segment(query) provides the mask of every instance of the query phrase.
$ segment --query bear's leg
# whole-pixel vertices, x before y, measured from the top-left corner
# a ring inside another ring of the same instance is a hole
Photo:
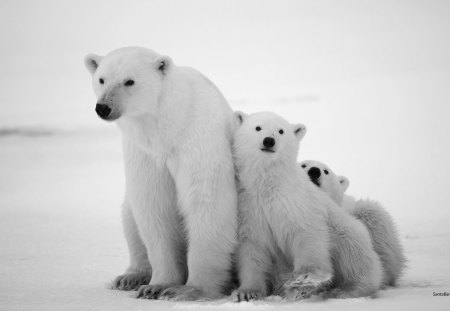
[[[382,270],[381,263],[377,254],[373,249],[371,240],[366,228],[360,222],[349,215],[339,215],[340,210],[332,210],[336,214],[331,214],[330,221],[330,231],[332,236],[333,252],[333,260],[336,265],[336,270],[339,271],[339,282],[334,283],[336,290],[330,292],[328,296],[337,298],[370,296],[375,294],[380,287],[382,276]]]
[[[183,215],[188,237],[188,267],[189,275],[186,285],[170,288],[160,294],[168,299],[183,300],[211,299],[222,297],[229,289],[231,281],[232,255],[236,251],[237,241],[237,194],[233,167],[230,154],[230,162],[228,166],[224,163],[208,167],[209,159],[198,158],[196,163],[184,163],[178,167],[175,177],[180,208]]]
[[[127,188],[133,214],[141,238],[146,248],[150,264],[152,268],[152,276],[148,285],[143,285],[139,288],[137,298],[157,299],[161,291],[171,286],[184,284],[187,275],[186,258],[186,249],[181,219],[176,208],[176,195],[174,182],[164,164],[164,160],[156,160],[148,155],[144,160],[145,167],[137,167],[133,174],[133,178],[127,178]]]
[[[127,202],[126,198],[122,206],[122,218],[124,233],[128,245],[130,260],[130,264],[124,274],[117,277],[112,283],[112,289],[125,290],[136,290],[142,285],[148,284],[150,282],[152,271],[148,258],[146,249],[140,237],[135,220],[128,202]]]
[[[368,230],[372,240],[374,248],[381,260],[384,272],[383,279],[383,285],[394,286],[401,275],[403,269],[404,269],[406,260],[404,254],[402,246],[400,242],[395,224],[389,213],[376,201],[364,200],[360,200],[356,202],[355,208],[350,212],[353,216],[361,221],[365,225]]]
[[[292,276],[285,284],[285,296],[291,299],[302,299],[307,298],[331,282],[333,274],[332,264],[330,255],[327,230],[317,230],[316,232],[304,231],[296,236],[293,243],[294,269]]]
[[[267,253],[262,250],[260,245],[258,245],[256,241],[250,240],[250,238],[240,239],[238,251],[238,266],[240,287],[232,293],[233,300],[237,302],[255,300],[262,298],[267,296],[267,284],[266,286],[267,275],[269,272],[271,264],[271,260]]]

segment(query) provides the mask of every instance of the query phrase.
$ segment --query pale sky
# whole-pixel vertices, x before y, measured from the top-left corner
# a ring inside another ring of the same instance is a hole
[[[39,1],[1,0],[0,5],[0,35],[2,42],[0,53],[1,82],[0,103],[5,110],[0,122],[10,124],[9,113],[20,123],[26,122],[20,115],[27,112],[39,115],[41,110],[63,113],[57,108],[68,109],[73,102],[90,100],[88,78],[82,64],[83,55],[92,52],[104,54],[118,47],[129,45],[142,45],[171,56],[177,64],[195,67],[204,73],[219,86],[227,98],[234,99],[257,94],[287,92],[287,96],[310,94],[309,88],[327,83],[338,83],[367,78],[428,72],[450,72],[450,3],[446,1],[388,0],[312,1],[209,1],[79,1],[43,0]]]

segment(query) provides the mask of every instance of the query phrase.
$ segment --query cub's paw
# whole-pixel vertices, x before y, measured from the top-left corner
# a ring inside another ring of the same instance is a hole
[[[162,292],[170,286],[154,285],[142,285],[138,290],[138,292],[136,298],[151,299],[159,299],[160,297],[161,292]]]
[[[214,297],[207,295],[199,288],[190,286],[182,285],[172,286],[167,288],[160,293],[159,299],[169,300],[174,301],[186,301],[203,300],[207,300],[213,298],[217,298],[219,297]]]
[[[128,274],[121,275],[115,278],[115,279],[111,284],[111,289],[129,291],[137,290],[140,286],[145,285],[149,283],[151,279],[151,274],[133,273],[126,273]]]
[[[290,300],[296,300],[305,299],[310,297],[330,284],[332,275],[328,273],[318,272],[314,273],[310,272],[308,273],[300,273],[294,274],[294,276],[284,284],[286,298]]]
[[[248,289],[250,290],[243,289],[239,289],[234,291],[231,295],[234,302],[241,302],[246,301],[248,302],[252,300],[258,300],[263,298],[266,296],[261,292],[257,290]]]

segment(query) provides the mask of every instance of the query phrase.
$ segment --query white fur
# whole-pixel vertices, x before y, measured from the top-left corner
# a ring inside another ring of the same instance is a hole
[[[375,294],[381,284],[382,272],[382,268],[379,256],[374,250],[368,230],[361,223],[334,204],[328,211],[329,215],[328,222],[331,240],[331,251],[334,273],[334,277],[330,289],[325,295],[331,297],[356,297],[367,296]],[[325,183],[321,184],[321,188],[327,192],[336,203],[342,202],[342,195],[339,190],[348,186],[348,180],[344,177],[337,177],[328,167],[321,167],[321,172],[322,176],[332,176],[336,183]],[[307,161],[301,163],[300,167],[304,168],[312,165]],[[311,184],[315,189],[321,190],[312,183]]]
[[[103,57],[92,54],[86,57],[85,64],[93,76],[92,82],[99,103],[108,105],[112,110],[110,120],[116,120],[123,133],[123,147],[125,164],[126,192],[123,208],[125,233],[130,251],[130,266],[125,274],[152,274],[149,285],[141,287],[138,296],[150,298],[198,299],[219,297],[229,284],[232,256],[236,246],[237,222],[237,196],[231,146],[233,126],[231,109],[217,88],[199,72],[191,68],[175,66],[170,58],[144,48],[130,47],[116,50]],[[135,82],[133,86],[125,86],[124,82],[131,79]],[[105,84],[98,83],[101,77]]]
[[[238,265],[240,284],[239,289],[234,294],[237,301],[261,298],[272,293],[283,294],[295,287],[300,297],[307,297],[332,278],[332,266],[330,255],[329,231],[327,226],[328,210],[336,204],[320,190],[311,185],[306,175],[296,164],[298,143],[307,129],[301,124],[293,126],[277,115],[268,112],[252,114],[248,116],[237,111],[236,120],[240,125],[236,133],[233,148],[239,184],[239,232]],[[263,142],[265,137],[272,137],[276,142],[272,152],[263,151],[264,147]],[[258,126],[262,129],[256,132]],[[280,129],[285,132],[280,135]],[[279,283],[283,278],[285,282]]]
[[[344,194],[349,185],[348,179],[343,176],[338,176],[326,165],[318,161],[307,160],[300,163],[301,167],[308,171],[312,166],[320,169],[322,173],[319,179],[320,188],[326,192],[340,205],[350,214],[363,223],[369,232],[373,246],[381,261],[383,269],[383,285],[394,286],[400,277],[405,266],[406,261],[403,249],[398,236],[396,226],[391,216],[378,202],[371,200],[356,200],[352,197]],[[324,174],[324,170],[328,170],[328,174]]]

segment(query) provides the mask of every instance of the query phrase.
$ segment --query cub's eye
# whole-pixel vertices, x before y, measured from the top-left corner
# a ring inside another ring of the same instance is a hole
[[[302,168],[306,168],[306,165],[304,164],[301,165]]]
[[[328,170],[325,169],[324,172],[327,176],[329,174]]]
[[[257,130],[255,131],[261,131],[261,127],[259,126],[258,125],[255,129]]]
[[[101,78],[99,79],[99,83],[103,85],[104,84],[104,80],[105,79]]]
[[[280,129],[279,131],[279,135],[280,133],[281,135],[284,133],[283,129]]]
[[[135,81],[134,83],[134,80],[130,80],[132,79],[128,80],[123,84],[126,86],[130,86],[134,85]]]

